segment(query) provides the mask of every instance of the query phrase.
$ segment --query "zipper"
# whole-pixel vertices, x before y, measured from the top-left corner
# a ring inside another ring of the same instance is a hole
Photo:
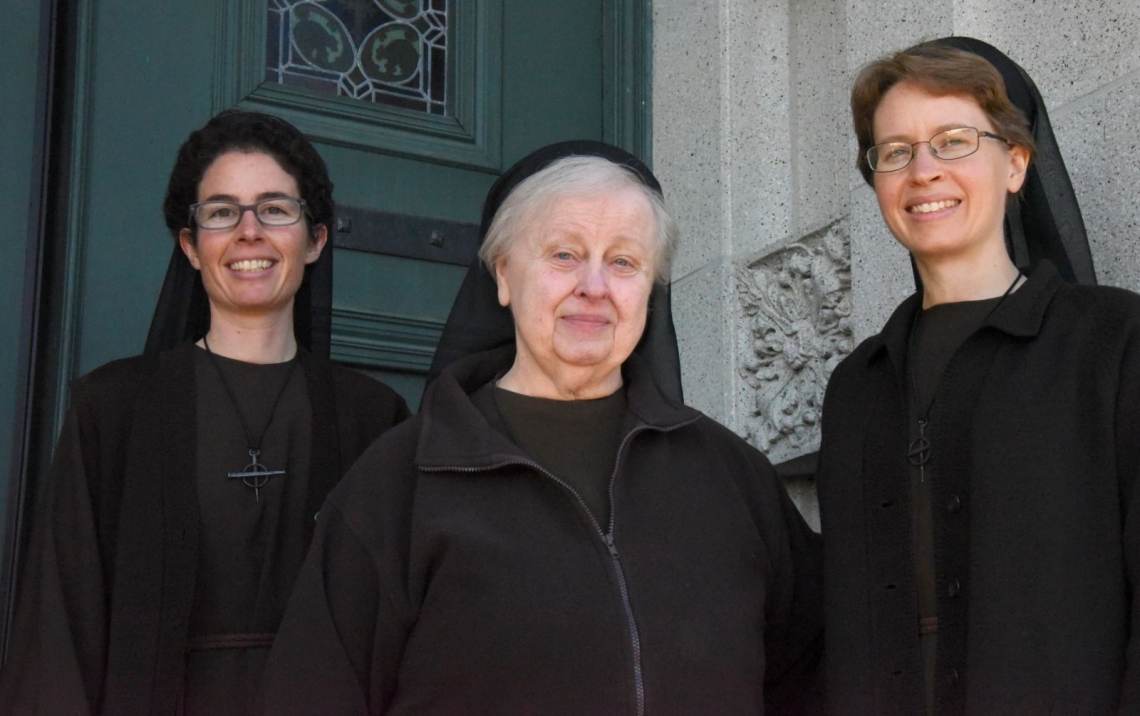
[[[585,514],[608,549],[617,579],[624,612],[626,617],[631,644],[636,705],[636,716],[645,716],[645,691],[641,658],[640,635],[632,609],[628,586],[618,550],[613,537],[616,511],[614,488],[623,453],[633,436],[640,432],[651,429],[664,433],[668,433],[696,422],[702,416],[698,416],[689,420],[666,428],[646,426],[637,426],[628,433],[619,446],[608,490],[610,512],[607,531],[603,529],[578,492],[566,482],[535,462],[524,458],[513,458],[483,467],[420,467],[420,471],[429,472],[457,471],[467,473],[487,472],[511,465],[521,465],[530,467],[558,484],[572,495]]]
[[[643,716],[644,710],[645,693],[641,660],[641,650],[639,632],[633,613],[626,581],[619,554],[615,546],[612,533],[602,536],[609,550],[615,570],[630,635],[633,661],[633,672],[637,707],[636,712],[637,716]],[[611,515],[613,509],[611,504]]]

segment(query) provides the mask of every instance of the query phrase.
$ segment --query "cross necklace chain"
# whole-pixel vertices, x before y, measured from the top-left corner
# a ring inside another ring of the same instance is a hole
[[[906,455],[908,462],[919,469],[920,482],[924,482],[925,476],[925,465],[930,461],[932,450],[932,444],[926,433],[926,429],[929,424],[929,414],[934,402],[935,395],[931,395],[925,409],[917,420],[918,436],[909,443]],[[910,339],[910,348],[908,352],[908,375],[910,383],[911,399],[915,406],[917,413],[918,399],[917,382],[914,375],[914,359],[913,340],[918,318],[917,314],[911,328]],[[983,318],[980,325],[984,325],[989,318],[1012,292],[1024,275],[1019,269],[1013,281],[1002,295],[997,303]]]
[[[227,472],[227,479],[241,479],[246,486],[253,489],[255,494],[255,501],[259,502],[259,492],[268,482],[270,477],[287,474],[284,470],[270,470],[260,462],[261,443],[274,419],[277,408],[293,375],[298,361],[296,357],[291,361],[291,365],[278,391],[273,403],[268,421],[255,440],[242,413],[235,395],[224,375],[217,358],[210,349],[207,339],[203,336],[203,345],[216,371],[246,436],[250,461],[242,471]]]

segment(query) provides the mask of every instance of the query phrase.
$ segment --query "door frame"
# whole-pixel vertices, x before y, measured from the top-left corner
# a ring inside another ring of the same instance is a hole
[[[9,627],[15,607],[17,580],[22,549],[14,549],[26,540],[25,515],[31,499],[27,477],[38,462],[35,446],[36,385],[40,383],[37,368],[40,364],[41,329],[43,318],[45,253],[48,239],[50,171],[56,144],[53,140],[57,109],[59,34],[61,25],[60,0],[40,0],[40,25],[38,29],[32,146],[32,160],[28,179],[30,186],[25,244],[22,297],[19,312],[20,330],[17,351],[16,392],[12,426],[12,448],[7,476],[5,511],[0,540],[0,665],[6,660],[9,642]]]

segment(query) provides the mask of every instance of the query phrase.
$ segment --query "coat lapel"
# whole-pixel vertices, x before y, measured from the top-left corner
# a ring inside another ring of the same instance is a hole
[[[906,413],[898,408],[904,404],[904,392],[898,376],[901,372],[892,361],[906,357],[892,351],[889,347],[871,369],[882,374],[874,383],[880,388],[873,400],[863,447],[863,511],[866,521],[867,552],[869,560],[866,586],[874,644],[875,672],[878,676],[878,713],[903,715],[894,704],[913,703],[921,696],[922,677],[918,633],[918,614],[914,600],[915,582],[911,512],[911,497],[908,478]]]
[[[305,376],[312,416],[311,433],[311,460],[306,501],[306,515],[312,515],[314,519],[306,519],[304,530],[305,544],[310,544],[315,526],[315,518],[325,498],[339,480],[347,466],[342,466],[340,435],[336,406],[334,381],[327,366],[302,349],[298,354]]]
[[[107,681],[103,710],[108,713],[171,714],[178,712],[182,701],[182,676],[186,641],[197,567],[199,510],[196,487],[196,398],[194,374],[194,345],[188,344],[160,356],[157,369],[145,379],[134,411],[120,513],[121,521],[113,586]]]

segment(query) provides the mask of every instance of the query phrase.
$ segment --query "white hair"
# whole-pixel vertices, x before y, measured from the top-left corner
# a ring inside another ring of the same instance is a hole
[[[525,234],[525,229],[547,209],[554,200],[566,197],[589,197],[603,195],[633,187],[638,188],[649,202],[653,219],[655,244],[654,280],[667,283],[671,261],[679,236],[679,227],[666,208],[661,194],[646,185],[632,169],[599,156],[582,155],[561,158],[524,180],[508,195],[495,214],[478,255],[494,276],[496,264],[505,257],[514,241]]]

